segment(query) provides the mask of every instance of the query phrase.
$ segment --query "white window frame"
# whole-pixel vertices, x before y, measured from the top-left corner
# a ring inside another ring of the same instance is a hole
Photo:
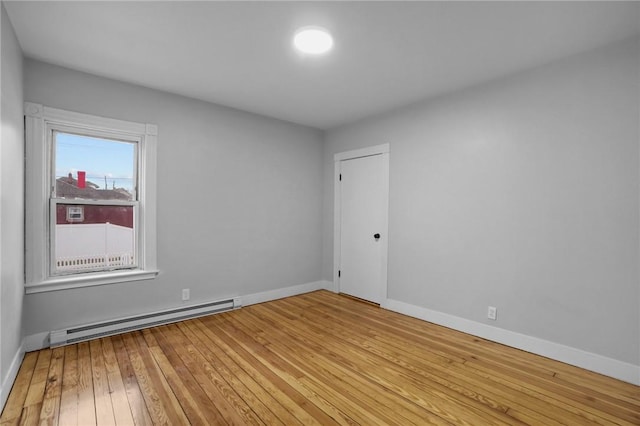
[[[156,159],[157,125],[132,122],[67,111],[27,102],[25,107],[26,175],[25,276],[26,294],[151,279],[158,275],[156,259]],[[69,275],[53,275],[51,265],[51,233],[50,198],[55,183],[52,178],[52,142],[49,136],[51,129],[59,127],[74,128],[81,134],[93,133],[123,135],[138,141],[137,165],[138,181],[137,195],[138,209],[136,245],[139,265],[134,269],[80,273]]]
[[[75,206],[67,206],[66,209],[66,218],[67,222],[72,223],[80,223],[84,221],[84,205],[80,206],[81,205],[77,205]],[[78,211],[79,217],[71,216],[71,209],[78,209]]]
[[[135,265],[113,269],[137,269],[138,263],[138,254],[139,238],[138,234],[139,214],[139,203],[137,191],[139,179],[137,170],[138,166],[142,137],[113,129],[109,132],[99,131],[94,128],[69,126],[55,122],[47,121],[44,126],[47,139],[47,150],[50,154],[49,160],[51,165],[50,170],[50,208],[49,247],[57,247],[57,232],[53,232],[57,220],[56,213],[58,205],[70,204],[116,206],[123,206],[132,207],[133,211]],[[109,140],[116,142],[127,143],[134,145],[135,155],[135,161],[133,173],[135,184],[132,192],[133,198],[127,201],[121,200],[108,200],[68,199],[58,197],[55,170],[57,149],[55,133],[66,134],[72,134]],[[51,277],[91,272],[91,270],[82,271],[72,270],[58,270],[56,265],[57,259],[57,252],[49,250],[50,260],[49,264]],[[94,271],[108,271],[109,269],[99,265]]]

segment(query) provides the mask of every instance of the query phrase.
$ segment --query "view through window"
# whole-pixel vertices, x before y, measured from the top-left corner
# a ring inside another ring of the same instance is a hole
[[[53,131],[53,179],[55,183],[51,200],[52,230],[52,274],[65,274],[137,267],[136,245],[137,185],[137,144],[132,141],[124,141],[86,135]]]

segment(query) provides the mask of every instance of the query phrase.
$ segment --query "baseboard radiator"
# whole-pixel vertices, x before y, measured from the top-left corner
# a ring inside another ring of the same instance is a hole
[[[241,298],[234,298],[167,310],[146,314],[105,321],[97,323],[82,325],[60,330],[50,331],[50,347],[56,347],[127,332],[170,323],[232,310],[242,307]]]

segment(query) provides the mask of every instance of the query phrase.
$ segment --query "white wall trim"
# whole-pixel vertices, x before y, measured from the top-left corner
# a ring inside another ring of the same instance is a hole
[[[382,301],[386,300],[388,292],[388,243],[389,239],[388,224],[389,188],[389,155],[390,145],[387,143],[374,146],[337,153],[334,156],[334,240],[333,283],[333,291],[337,293],[340,291],[340,278],[338,272],[340,270],[341,250],[341,187],[340,183],[341,161],[375,155],[382,155],[383,179],[383,199],[382,201],[386,208],[383,212],[383,226],[381,230],[383,237],[383,242],[381,248],[382,263],[381,268],[382,285],[380,300]]]
[[[515,332],[480,323],[452,315],[387,298],[381,305],[383,308],[450,328],[479,337],[579,367],[602,374],[640,386],[640,365],[635,365],[564,345]]]
[[[329,290],[333,290],[333,284],[329,281],[317,281],[308,283],[272,290],[246,295],[241,297],[243,307],[249,305],[261,303],[310,292],[323,289]]]
[[[17,375],[25,355],[24,344],[18,348],[18,349],[12,361],[9,369],[6,376],[2,380],[0,391],[0,412],[3,410],[13,385],[17,377]]]
[[[368,147],[352,150],[342,152],[334,154],[334,162],[338,162],[344,160],[380,154],[389,153],[389,143]]]
[[[153,279],[160,273],[156,270],[147,270],[143,271],[137,270],[131,270],[129,271],[108,272],[106,273],[83,274],[80,276],[65,276],[52,279],[48,279],[36,284],[25,284],[25,290],[26,294],[31,294],[91,286],[138,281]]]

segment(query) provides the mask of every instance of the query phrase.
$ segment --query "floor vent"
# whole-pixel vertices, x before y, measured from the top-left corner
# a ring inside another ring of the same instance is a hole
[[[123,318],[53,331],[50,334],[50,347],[62,346],[106,336],[114,335],[140,329],[176,322],[187,319],[199,317],[240,308],[242,306],[240,298],[234,298],[173,309],[147,314]]]

